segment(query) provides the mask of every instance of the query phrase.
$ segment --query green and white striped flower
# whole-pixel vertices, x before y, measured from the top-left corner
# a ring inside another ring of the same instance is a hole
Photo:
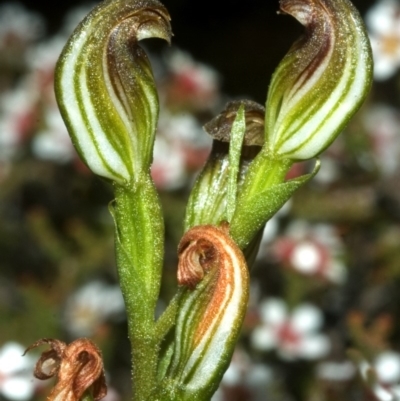
[[[55,83],[57,100],[63,117],[76,148],[83,160],[94,173],[121,184],[137,180],[143,171],[148,172],[152,158],[154,138],[158,116],[158,98],[150,63],[145,53],[138,44],[140,40],[153,37],[162,38],[169,42],[171,35],[168,12],[158,0],[106,0],[100,4],[84,19],[71,36],[62,53],[57,65]]]
[[[194,400],[204,400],[209,399],[218,386],[223,374],[229,365],[246,311],[249,293],[249,276],[244,255],[228,234],[229,224],[224,224],[220,226],[204,225],[193,227],[183,236],[178,248],[179,259],[178,274],[178,283],[187,288],[182,296],[176,322],[174,350],[170,366],[157,394],[151,401]]]
[[[282,12],[294,16],[306,29],[305,35],[293,45],[274,73],[269,90],[266,111],[266,133],[267,151],[275,157],[297,160],[311,159],[324,150],[337,136],[365,99],[372,81],[372,58],[369,40],[359,13],[348,0],[280,0]]]

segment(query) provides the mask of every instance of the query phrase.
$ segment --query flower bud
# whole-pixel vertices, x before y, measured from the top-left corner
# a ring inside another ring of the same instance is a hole
[[[266,118],[266,133],[267,151],[276,157],[297,160],[311,159],[323,151],[337,136],[365,99],[372,81],[372,58],[369,40],[359,13],[348,0],[280,0],[281,12],[293,15],[306,29],[305,35],[293,45],[278,67],[273,76],[268,95]]]
[[[145,53],[137,43],[142,39],[157,37],[169,41],[171,35],[168,11],[156,0],[106,0],[98,5],[80,24],[74,32],[65,47],[57,64],[55,81],[56,97],[63,117],[75,146],[82,159],[94,173],[121,184],[137,179],[143,171],[148,171],[151,163],[155,131],[158,117],[158,98],[150,63]]]
[[[262,106],[252,101],[230,101],[221,113],[203,127],[209,135],[213,137],[212,149],[207,162],[197,180],[191,193],[186,210],[185,230],[197,225],[206,224],[218,224],[227,219],[227,199],[229,176],[229,159],[231,135],[231,131],[240,106],[244,106],[245,131],[241,153],[238,177],[238,189],[240,188],[249,165],[254,158],[260,151],[263,144],[264,116],[265,111]]]
[[[183,237],[178,248],[179,259],[178,274],[178,283],[182,286],[187,287],[182,297],[176,322],[174,351],[169,369],[161,385],[160,393],[164,395],[161,399],[156,396],[152,400],[199,399],[210,399],[229,364],[246,311],[249,292],[249,275],[243,254],[228,234],[228,225],[219,227],[210,225],[192,227]],[[167,394],[178,394],[181,392],[186,398],[172,397]]]

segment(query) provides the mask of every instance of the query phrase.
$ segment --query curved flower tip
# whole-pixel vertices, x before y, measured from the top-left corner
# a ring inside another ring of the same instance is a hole
[[[208,399],[213,393],[229,363],[241,326],[247,306],[249,287],[249,277],[245,259],[241,251],[228,234],[228,224],[219,227],[207,225],[193,227],[183,236],[178,249],[179,258],[178,275],[178,284],[189,287],[183,296],[178,313],[176,330],[174,354],[166,378],[174,383],[175,391],[183,390],[192,399]]]
[[[88,166],[94,173],[122,184],[133,180],[143,171],[148,171],[152,158],[154,138],[158,116],[158,98],[150,63],[145,53],[138,44],[140,40],[153,37],[160,38],[170,41],[171,31],[168,12],[162,4],[156,0],[106,0],[97,6],[82,22],[73,33],[62,53],[57,65],[55,83],[56,95],[60,110],[77,151]]]
[[[370,88],[372,80],[372,58],[369,40],[359,13],[348,0],[280,0],[282,11],[295,17],[306,29],[305,35],[294,44],[274,73],[268,95],[266,121],[266,137],[269,151],[278,157],[296,160],[301,160],[313,158],[326,148],[336,137],[363,102]]]
[[[68,345],[59,340],[53,339],[42,339],[29,346],[25,353],[38,346],[45,344],[50,345],[50,350],[43,352],[35,367],[34,374],[36,378],[43,380],[56,376],[57,380],[56,384],[48,398],[48,401],[80,401],[86,391],[90,391],[95,401],[102,399],[107,394],[107,390],[101,354],[98,348],[89,339],[78,339]]]

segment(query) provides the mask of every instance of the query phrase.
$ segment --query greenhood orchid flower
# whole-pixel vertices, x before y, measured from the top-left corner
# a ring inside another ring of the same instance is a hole
[[[151,162],[158,115],[158,97],[149,60],[137,42],[143,39],[155,37],[170,41],[171,34],[168,11],[156,0],[137,1],[123,0],[107,0],[99,5],[82,21],[68,41],[57,64],[55,88],[59,107],[74,144],[82,159],[94,173],[121,184],[137,180],[140,174],[149,170]]]
[[[237,205],[231,223],[231,234],[243,250],[248,245],[270,217],[292,196],[293,192],[316,174],[319,166],[318,161],[312,173],[286,182],[285,176],[295,161],[315,158],[335,139],[366,98],[372,82],[372,60],[370,44],[361,17],[349,0],[280,0],[281,12],[293,15],[305,26],[306,32],[292,47],[282,61],[273,75],[267,98],[265,120],[265,143],[259,155],[254,159],[244,180],[243,186],[238,195]]]
[[[370,44],[362,20],[354,6],[347,0],[280,0],[282,12],[293,16],[305,27],[306,31],[303,37],[296,42],[281,62],[273,76],[268,94],[265,133],[267,145],[265,151],[276,157],[297,160],[306,160],[315,157],[331,144],[352,116],[360,107],[369,91],[372,81],[372,60]]]

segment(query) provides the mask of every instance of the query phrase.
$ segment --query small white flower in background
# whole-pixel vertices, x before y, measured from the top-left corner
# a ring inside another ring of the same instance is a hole
[[[325,153],[320,156],[321,165],[319,171],[313,179],[314,182],[322,186],[328,186],[338,180],[340,176],[340,172],[338,162],[335,158],[330,156],[329,154]]]
[[[28,11],[16,2],[10,2],[0,6],[0,50],[23,47],[34,41],[40,37],[44,30],[43,19],[35,13]]]
[[[27,82],[12,91],[6,92],[0,95],[0,160],[4,160],[11,161],[15,156],[19,149],[32,133],[36,122],[37,111],[36,100],[37,102],[36,94],[32,87]]]
[[[400,113],[395,109],[384,104],[376,104],[368,109],[368,112],[363,115],[363,123],[365,128],[371,139],[373,153],[377,166],[384,175],[390,175],[394,173],[399,169],[400,163]]]
[[[37,133],[33,141],[33,152],[37,157],[51,160],[64,162],[71,159],[74,154],[72,150],[72,145],[63,122],[59,114],[54,95],[53,82],[54,67],[65,40],[57,37],[31,48],[27,53],[28,65],[30,69],[24,79],[20,81],[16,89],[2,94],[0,98],[0,159],[12,161],[21,146],[28,142],[29,137],[36,131],[38,126],[44,126],[42,132]]]
[[[370,39],[373,52],[374,62],[374,78],[381,81],[388,79],[395,74],[400,65],[400,3],[396,0],[380,0],[366,13],[365,20],[370,33]]]
[[[316,374],[319,379],[324,381],[335,382],[341,382],[348,381],[354,378],[357,372],[357,368],[353,362],[348,360],[342,361],[328,361],[320,362],[317,366]]]
[[[174,48],[168,55],[166,59],[169,76],[166,84],[163,89],[164,89],[165,102],[173,108],[183,108],[198,111],[206,110],[214,107],[217,103],[219,99],[219,77],[216,71],[210,67],[196,61],[187,53]]]
[[[23,346],[15,342],[8,342],[0,347],[0,395],[10,400],[20,401],[29,400],[34,394],[36,389],[40,386],[39,381],[34,378],[33,373],[36,360],[36,357],[27,355],[23,356],[25,349]]]
[[[58,34],[47,40],[40,43],[34,47],[29,49],[27,56],[30,67],[34,69],[47,69],[49,68],[54,69],[55,65],[62,50],[68,39],[76,27],[83,19],[94,7],[97,3],[87,3],[74,8],[67,13],[64,19],[62,28]]]
[[[272,246],[275,257],[281,262],[289,266],[303,275],[319,277],[338,284],[342,283],[346,277],[346,270],[342,260],[343,246],[333,227],[326,224],[316,224],[312,225],[304,221],[299,220],[292,223],[287,229],[284,235],[278,238]]]
[[[55,65],[64,46],[68,38],[61,35],[57,35],[53,37],[30,48],[26,55],[28,64],[32,71],[38,70],[43,71],[48,71],[53,75]]]
[[[373,392],[376,397],[379,401],[396,401],[400,400],[400,353],[392,351],[384,351],[375,358],[372,364],[365,361],[360,364],[360,369],[361,375]]]
[[[219,389],[213,397],[211,401],[230,401],[231,397],[228,395],[233,393],[237,395],[239,392],[243,393],[243,397],[248,401],[264,401],[267,397],[268,386],[273,382],[273,374],[272,370],[263,364],[252,362],[248,354],[242,349],[236,347],[230,365],[224,375],[221,382]],[[236,395],[236,399],[240,399]]]
[[[173,114],[164,111],[160,116],[158,133],[154,147],[154,160],[151,169],[152,177],[158,189],[171,190],[179,188],[186,184],[191,172],[197,171],[205,162],[210,150],[211,140],[203,131],[197,120],[193,115],[185,113]]]
[[[292,203],[291,199],[285,203],[278,211],[267,223],[264,228],[262,237],[257,257],[258,261],[259,260],[269,256],[270,252],[269,247],[272,242],[276,239],[279,231],[280,225],[280,219],[286,216],[290,211]]]
[[[312,360],[321,358],[327,355],[330,349],[330,343],[329,339],[325,334],[318,333],[323,323],[323,317],[319,309],[310,304],[303,304],[299,305],[291,311],[289,311],[286,304],[283,300],[275,298],[271,298],[262,302],[259,309],[261,324],[252,331],[251,342],[255,349],[267,351],[275,349],[282,358],[287,360],[304,359]]]
[[[186,112],[174,113],[170,113],[164,110],[160,115],[159,122],[159,133],[167,137],[172,142],[180,143],[185,142],[199,148],[207,147],[208,151],[211,146],[212,140],[208,135],[206,135],[198,120],[191,114]]]
[[[49,108],[45,110],[44,123],[46,127],[44,130],[38,132],[33,139],[32,144],[32,152],[38,159],[49,160],[59,163],[66,163],[72,160],[76,154],[69,135],[59,112],[57,108],[51,109]]]
[[[28,84],[16,90],[3,94],[0,98],[0,161],[12,162],[22,147],[30,142],[30,137],[34,134],[31,144],[33,155],[40,159],[50,160],[59,163],[65,163],[70,161],[74,158],[76,154],[71,141],[59,112],[55,105],[48,103],[43,109],[43,116],[39,112],[39,105],[40,101],[38,88],[34,88]],[[37,131],[38,120],[43,128],[39,131]]]
[[[71,295],[66,304],[65,313],[65,324],[66,328],[73,336],[80,337],[93,335],[102,324],[110,320],[120,320],[124,318],[125,314],[125,308],[123,299],[119,285],[110,285],[100,281],[94,281],[87,284]]]
[[[169,143],[165,137],[159,136],[155,142],[153,155],[154,157],[153,163],[151,167],[151,176],[157,188],[167,190],[173,190],[182,187],[185,183],[187,178],[183,154],[178,148]]]

